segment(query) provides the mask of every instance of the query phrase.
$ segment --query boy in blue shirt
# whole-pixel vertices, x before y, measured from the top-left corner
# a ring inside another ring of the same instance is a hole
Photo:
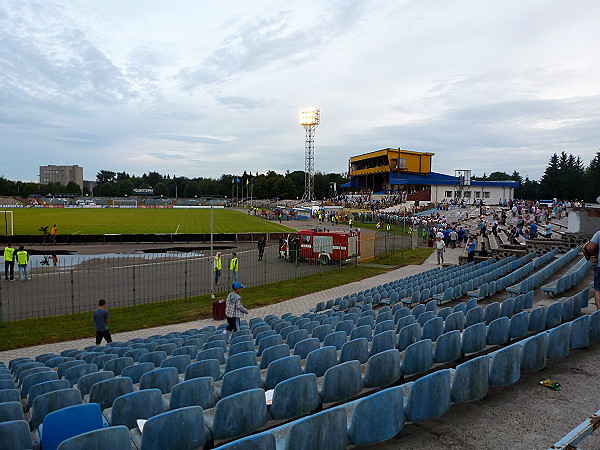
[[[93,314],[94,323],[96,331],[96,345],[100,345],[103,338],[105,339],[107,343],[113,342],[111,336],[107,323],[110,317],[108,310],[105,309],[106,301],[103,299],[101,299],[98,304],[98,309],[95,310]]]

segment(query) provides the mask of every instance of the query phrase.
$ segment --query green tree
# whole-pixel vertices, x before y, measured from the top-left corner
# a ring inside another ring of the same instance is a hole
[[[166,183],[161,181],[156,184],[153,189],[154,189],[154,195],[160,196],[159,195],[167,197],[169,196],[169,191],[168,187]]]
[[[598,151],[586,169],[584,179],[585,191],[584,198],[586,202],[596,202],[596,200],[600,194],[600,151]]]

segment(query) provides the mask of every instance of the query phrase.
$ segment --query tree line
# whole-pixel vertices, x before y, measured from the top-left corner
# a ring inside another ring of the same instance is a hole
[[[501,181],[511,180],[519,182],[519,186],[515,191],[514,197],[518,199],[537,200],[550,200],[554,198],[569,200],[583,200],[587,202],[595,202],[600,194],[600,150],[586,167],[580,157],[564,152],[552,155],[543,175],[539,181],[531,180],[527,177],[523,178],[517,170],[510,174],[503,172],[492,172],[489,176],[485,174],[481,177],[472,177],[476,180]]]
[[[245,198],[251,196],[258,199],[279,198],[293,199],[301,198],[304,192],[305,175],[303,171],[295,171],[282,174],[271,171],[261,174],[244,173],[240,175],[224,174],[217,179],[201,177],[191,178],[162,175],[157,172],[145,173],[141,176],[131,175],[125,172],[102,170],[96,175],[96,183],[92,190],[82,193],[95,196],[119,196],[134,195],[134,189],[153,189],[155,196],[192,198],[209,196]],[[476,180],[501,181],[511,180],[519,182],[514,197],[520,199],[535,200],[556,198],[594,202],[600,195],[600,150],[586,168],[580,157],[564,152],[552,155],[543,175],[539,181],[522,177],[516,169],[512,174],[500,171],[472,178]],[[58,183],[42,184],[30,182],[12,181],[0,176],[0,195],[26,197],[30,195],[82,194],[78,185],[72,182],[65,186]],[[335,173],[324,174],[317,171],[314,177],[314,190],[317,199],[325,199],[332,195],[332,182],[340,190],[340,186],[348,180],[344,175]]]

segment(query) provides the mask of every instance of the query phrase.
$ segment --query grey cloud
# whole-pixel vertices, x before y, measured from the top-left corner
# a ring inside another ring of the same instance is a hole
[[[265,103],[264,101],[253,99],[248,97],[240,96],[216,96],[217,102],[223,105],[230,106],[240,109],[252,109],[262,107]]]
[[[351,25],[360,18],[364,8],[361,2],[337,2],[329,6],[326,14],[316,20],[314,25],[298,29],[292,28],[290,11],[281,11],[269,17],[257,17],[242,24],[238,30],[224,39],[219,48],[197,66],[183,68],[177,76],[185,89],[191,90],[199,85],[223,82],[244,72],[257,70],[276,62],[288,60],[294,61],[301,60],[314,53],[338,35],[351,32]]]
[[[187,159],[187,156],[179,154],[168,153],[160,152],[156,152],[152,153],[148,153],[148,155],[152,156],[158,159],[167,160],[182,160]]]
[[[154,138],[160,139],[179,142],[188,143],[216,144],[217,145],[224,144],[228,143],[228,140],[208,137],[198,136],[172,135],[158,135]]]

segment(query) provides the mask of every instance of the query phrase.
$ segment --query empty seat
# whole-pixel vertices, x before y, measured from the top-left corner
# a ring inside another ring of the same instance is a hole
[[[198,361],[187,366],[185,373],[185,380],[187,380],[199,377],[212,377],[216,381],[220,380],[222,377],[219,360],[215,359],[205,359],[207,360]]]
[[[331,403],[346,400],[356,396],[361,392],[364,386],[362,381],[361,366],[360,362],[353,360],[338,364],[327,369],[323,377],[320,395],[324,403]]]
[[[464,327],[464,314],[462,311],[458,311],[452,313],[448,315],[444,322],[444,333],[455,330],[461,331]]]
[[[175,384],[179,382],[178,370],[173,367],[164,367],[166,368],[161,368],[150,371],[143,374],[140,379],[140,390],[156,388],[160,390],[164,394],[169,393]]]
[[[250,351],[255,351],[255,347],[253,342],[251,341],[244,341],[233,344],[232,344],[229,349],[228,356],[230,357],[240,353],[242,353]]]
[[[501,345],[507,343],[509,338],[509,332],[510,320],[504,316],[494,320],[489,324],[487,334],[487,344],[492,345]]]
[[[69,438],[91,431],[103,428],[108,425],[102,415],[101,409],[98,404],[92,403],[90,404],[82,404],[66,407],[48,414],[45,418],[43,423],[39,428],[40,439],[42,448],[49,450],[57,449],[60,443]]]
[[[509,338],[519,338],[527,335],[528,331],[529,313],[528,311],[522,311],[517,313],[511,317],[509,327]]]
[[[468,310],[465,317],[465,328],[477,323],[483,322],[484,314],[484,309],[480,306],[478,306]]]
[[[401,367],[400,352],[396,349],[390,349],[374,355],[368,359],[363,380],[364,385],[369,388],[381,387],[391,385],[400,379],[402,375]]]
[[[489,371],[489,382],[490,386],[503,386],[512,384],[519,380],[520,376],[521,346],[517,343],[492,353],[488,356],[491,360]]]
[[[343,344],[347,342],[347,335],[345,331],[336,331],[338,332],[333,332],[325,336],[323,343],[324,346],[335,346],[339,351],[343,345]]]
[[[212,410],[205,411],[205,423],[211,432],[213,440],[228,439],[238,437],[250,433],[259,429],[265,425],[268,419],[266,405],[265,394],[262,389],[250,389],[221,399]]]
[[[427,339],[426,340],[422,340],[409,345],[401,356],[401,367],[403,375],[411,375],[421,373],[431,368],[433,364],[432,345],[432,341]]]
[[[454,361],[460,358],[461,354],[461,344],[460,333],[457,329],[443,334],[438,338],[434,345],[433,360],[436,363],[440,363]]]
[[[0,423],[0,442],[2,442],[3,447],[7,449],[33,449],[33,445],[29,425],[25,420],[14,420]]]
[[[546,367],[547,359],[548,333],[539,333],[531,337],[520,342],[521,348],[521,363],[520,370],[524,372],[528,372],[540,370]]]
[[[290,347],[286,344],[280,344],[268,348],[263,352],[260,363],[259,368],[263,369],[267,368],[270,363],[278,359],[286,357],[290,355]]]
[[[205,443],[206,437],[203,412],[202,408],[198,406],[189,406],[178,409],[158,414],[150,418],[144,425],[144,430],[143,434],[137,429],[132,430],[130,434],[133,441],[137,448],[148,450],[177,450],[194,449],[202,447]]]
[[[251,366],[234,370],[224,375],[220,393],[221,398],[223,398],[247,390],[257,388],[263,388],[263,385],[261,377],[260,370],[257,366]]]
[[[357,360],[361,363],[365,363],[369,358],[368,340],[365,338],[357,338],[347,342],[342,346],[340,354],[340,362],[344,362],[352,360]]]
[[[555,359],[567,357],[569,353],[570,327],[570,323],[566,323],[548,331],[548,351],[547,355],[548,359]]]
[[[401,386],[384,390],[347,404],[344,407],[348,417],[350,417],[348,429],[349,443],[355,446],[361,446],[386,441],[399,433],[402,429],[404,425],[403,391]]]
[[[31,419],[31,424],[32,428],[37,428],[43,421],[46,415],[59,409],[82,403],[81,391],[71,388],[48,392],[38,396],[33,402],[30,413]]]
[[[78,381],[81,376],[99,371],[96,365],[92,363],[89,364],[84,364],[73,367],[67,370],[64,377],[66,379],[69,381],[71,387],[73,387]]]
[[[160,366],[161,368],[172,367],[176,369],[179,375],[185,372],[186,368],[191,362],[190,356],[186,354],[179,355],[173,356],[162,361]]]
[[[308,414],[315,410],[321,402],[318,391],[317,384],[317,378],[315,374],[309,373],[310,374],[299,375],[280,382],[275,386],[273,394],[272,404],[270,408],[270,413],[273,419],[278,420],[291,419]]]
[[[217,359],[220,364],[225,364],[225,358],[224,349],[220,348],[214,348],[205,350],[198,352],[196,357],[196,361],[200,361],[208,359]],[[156,365],[159,366],[160,364]]]
[[[466,354],[479,352],[486,348],[486,344],[487,328],[485,323],[478,323],[465,328],[462,337],[462,352]]]
[[[273,389],[280,382],[302,374],[301,358],[297,355],[292,355],[278,359],[272,362],[268,365],[266,375],[264,381],[265,389]]]
[[[138,362],[141,356],[147,353],[149,353],[149,349],[145,348],[138,348],[127,352],[122,356],[127,357],[131,357],[136,362]],[[195,352],[194,355],[195,357]]]
[[[163,360],[167,359],[167,353],[164,351],[154,351],[140,356],[139,361],[141,363],[145,362],[149,362],[153,363],[155,367],[159,367]]]
[[[336,348],[332,346],[326,346],[328,347],[319,348],[310,352],[307,356],[305,367],[305,373],[313,373],[318,377],[325,375],[326,370],[333,366],[337,363],[337,355]]]
[[[366,338],[369,342],[372,340],[373,334],[373,330],[371,325],[366,324],[364,325],[358,326],[351,331],[350,336],[350,340],[353,340],[359,338]]]
[[[48,381],[36,384],[31,387],[28,394],[27,401],[26,410],[31,408],[35,399],[39,396],[44,394],[48,392],[69,388],[70,384],[68,381],[63,379],[64,380],[58,380]]]
[[[528,331],[537,332],[545,330],[546,326],[546,319],[547,309],[544,305],[534,309],[530,312],[529,316],[528,327]]]
[[[20,401],[10,401],[8,402],[0,403],[0,423],[5,422],[19,420],[24,420],[24,415],[22,406]]]
[[[443,332],[443,319],[440,317],[435,317],[425,322],[422,328],[421,335],[421,339],[430,339],[434,342]]]
[[[212,408],[216,403],[217,399],[215,390],[214,381],[211,377],[199,377],[176,384],[172,389],[169,401],[169,410],[190,406],[199,406],[205,409]]]
[[[489,358],[485,355],[468,361],[457,366],[452,378],[450,391],[452,401],[458,403],[469,402],[479,400],[487,395],[489,387],[488,373],[489,363]]]
[[[410,388],[404,411],[407,421],[413,422],[417,422],[434,419],[442,415],[449,409],[451,400],[450,391],[450,370],[444,369],[427,375],[413,382]]]
[[[130,430],[137,427],[137,419],[148,419],[165,411],[162,394],[159,389],[146,389],[123,395],[115,399],[109,415],[110,419],[111,428],[117,425],[124,425]]]
[[[500,317],[500,303],[498,302],[492,302],[485,307],[483,320],[487,324],[491,323],[494,320]]]
[[[2,389],[4,390],[0,390],[0,403],[11,402],[21,402],[21,394],[18,389]]]
[[[404,327],[399,330],[396,348],[401,351],[405,350],[408,346],[420,340],[422,333],[421,327],[418,323],[414,323]]]
[[[573,320],[570,324],[570,337],[569,341],[570,348],[584,348],[589,345],[590,327],[590,315],[585,315]]]
[[[41,383],[47,381],[58,380],[58,374],[52,370],[48,372],[41,372],[32,374],[27,376],[23,378],[21,385],[21,394],[23,398],[26,398],[29,392],[30,388],[36,384]]]
[[[299,355],[303,360],[307,357],[309,353],[319,348],[320,348],[320,341],[316,338],[310,338],[297,342],[294,347],[294,354]]]
[[[257,352],[258,356],[261,356],[265,349],[278,345],[280,345],[283,343],[283,339],[281,335],[275,334],[277,335],[269,336],[265,337],[258,342],[258,348]]]

